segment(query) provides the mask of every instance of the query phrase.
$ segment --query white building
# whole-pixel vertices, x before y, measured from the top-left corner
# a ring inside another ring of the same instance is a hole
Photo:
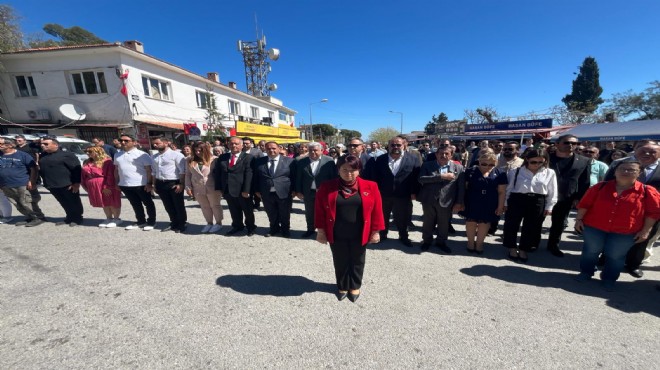
[[[110,140],[122,132],[133,131],[144,145],[150,136],[165,134],[183,141],[184,124],[195,124],[204,135],[209,128],[207,105],[211,102],[210,95],[214,96],[217,111],[222,115],[214,127],[222,127],[239,135],[250,134],[257,137],[267,135],[274,139],[288,136],[290,140],[300,136],[294,128],[296,112],[282,105],[281,101],[271,97],[258,98],[236,89],[236,83],[220,84],[217,72],[204,77],[144,53],[142,44],[137,41],[128,41],[123,44],[117,43],[96,45],[31,49],[0,54],[0,133],[30,133],[69,134],[86,139],[97,136]]]

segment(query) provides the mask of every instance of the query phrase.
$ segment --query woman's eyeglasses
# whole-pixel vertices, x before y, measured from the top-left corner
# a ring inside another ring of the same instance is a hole
[[[480,166],[489,167],[493,167],[497,166],[495,164],[483,163],[479,163]]]
[[[528,161],[529,164],[534,165],[540,165],[545,163],[545,161]]]

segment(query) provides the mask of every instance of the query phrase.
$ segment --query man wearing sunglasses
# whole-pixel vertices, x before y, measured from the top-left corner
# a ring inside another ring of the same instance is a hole
[[[348,146],[348,154],[354,155],[360,159],[362,166],[363,172],[367,168],[367,164],[371,157],[365,152],[364,143],[360,138],[355,137],[350,139]]]
[[[372,163],[372,169],[369,173],[369,179],[377,183],[381,195],[383,207],[383,215],[385,222],[385,230],[380,231],[381,241],[387,239],[390,215],[393,214],[394,222],[398,231],[400,243],[408,247],[414,246],[408,235],[408,224],[412,216],[412,202],[416,197],[419,187],[418,177],[421,164],[420,158],[407,152],[407,140],[399,135],[389,140],[388,154],[377,157]]]
[[[115,167],[115,177],[121,190],[129,201],[135,213],[136,219],[136,223],[125,228],[127,230],[132,230],[141,229],[144,231],[149,231],[153,230],[156,222],[156,208],[150,193],[153,191],[154,181],[152,174],[152,160],[150,156],[137,148],[135,138],[127,134],[122,134],[119,140],[123,149],[116,154],[114,159]],[[145,218],[145,209],[146,208],[147,215]]]
[[[83,208],[79,192],[82,168],[79,159],[74,153],[62,150],[56,137],[46,136],[41,141],[41,146],[44,153],[40,160],[39,167],[39,172],[43,180],[44,187],[48,189],[65,211],[66,216],[64,221],[56,222],[57,226],[68,224],[71,228],[82,224],[83,220]]]
[[[559,137],[557,141],[557,148],[556,152],[550,155],[550,168],[554,170],[557,176],[558,194],[558,200],[552,210],[552,214],[551,218],[552,222],[547,245],[548,250],[556,257],[563,257],[564,253],[559,249],[559,245],[566,221],[571,209],[575,207],[589,187],[590,183],[590,159],[576,153],[576,148],[579,144],[578,138],[571,134],[567,134]]]
[[[497,168],[506,173],[512,169],[516,169],[522,166],[525,161],[519,157],[518,142],[510,141],[505,143],[500,156],[499,156]]]

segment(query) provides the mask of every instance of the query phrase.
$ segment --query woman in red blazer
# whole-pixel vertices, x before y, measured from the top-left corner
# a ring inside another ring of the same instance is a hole
[[[366,244],[380,242],[379,231],[384,229],[381,197],[376,183],[360,178],[361,160],[351,154],[338,159],[337,165],[339,172],[340,178],[326,181],[318,189],[315,202],[315,226],[317,230],[317,241],[323,244],[330,243],[338,288],[337,296],[340,301],[347,297],[353,302],[359,298],[365,261]]]

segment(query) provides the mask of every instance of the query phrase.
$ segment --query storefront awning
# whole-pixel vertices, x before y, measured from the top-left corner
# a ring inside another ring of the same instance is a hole
[[[137,122],[149,125],[154,126],[171,129],[174,130],[179,130],[183,131],[184,129],[183,123],[160,122],[156,121],[149,121],[143,120],[137,121],[136,119],[136,123]]]
[[[558,136],[569,134],[574,135],[581,141],[627,141],[650,140],[660,140],[660,120],[647,120],[643,121],[617,122],[612,123],[586,124],[576,126],[550,139],[555,141]]]
[[[536,136],[541,136],[548,137],[567,130],[575,126],[557,126],[559,127],[537,129],[517,130],[495,131],[478,132],[470,133],[466,133],[459,135],[450,136],[451,140],[461,141],[480,140],[495,140],[510,139],[521,140],[527,138],[532,138]]]

